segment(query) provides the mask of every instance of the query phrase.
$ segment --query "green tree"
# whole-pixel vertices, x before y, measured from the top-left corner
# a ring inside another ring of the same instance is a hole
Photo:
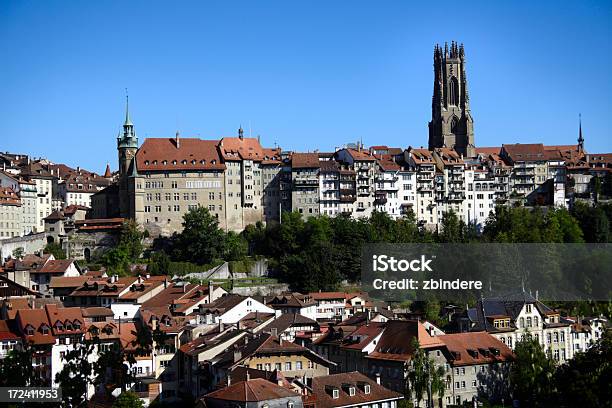
[[[433,359],[421,348],[417,338],[413,337],[410,347],[414,350],[408,375],[408,380],[406,383],[405,398],[410,400],[415,399],[418,407],[419,407],[424,397],[432,401],[436,396],[443,397],[445,391],[444,374],[444,369],[441,367],[436,367]]]
[[[62,248],[58,243],[52,242],[54,243],[48,243],[43,250],[43,253],[47,254],[51,254],[53,255],[55,259],[66,259],[66,255],[64,250]]]
[[[143,408],[144,406],[142,402],[136,393],[130,391],[126,391],[121,393],[114,402],[112,406],[114,408]]]
[[[590,348],[585,352],[579,352],[570,360],[558,368],[555,377],[560,396],[560,406],[565,407],[612,407],[612,390],[610,383],[612,376],[612,332],[606,331],[602,337]]]
[[[170,274],[170,269],[171,261],[168,255],[163,251],[155,252],[151,255],[147,271],[152,275],[166,275]]]
[[[15,259],[21,259],[25,254],[24,248],[22,247],[18,247],[12,251],[12,257]]]
[[[90,340],[83,340],[75,345],[75,347],[67,352],[64,357],[64,364],[62,370],[55,375],[55,380],[60,386],[62,390],[62,401],[61,406],[69,408],[76,407],[87,407],[87,401],[86,395],[88,386],[93,385],[95,381],[94,363],[90,361],[91,354],[94,354],[99,344],[99,339],[96,337]]]
[[[225,247],[224,260],[229,261],[238,261],[243,260],[247,256],[248,250],[248,243],[244,237],[230,230],[225,237]]]
[[[216,259],[222,258],[225,248],[225,237],[223,231],[219,229],[218,219],[211,214],[206,208],[199,206],[197,208],[189,210],[183,217],[183,231],[177,236],[176,245],[176,251],[181,260],[193,262],[201,265],[210,263]]]
[[[33,358],[35,351],[29,343],[25,343],[19,348],[11,350],[5,358],[0,360],[0,386],[8,387],[13,386],[17,386],[21,387],[26,386],[44,386],[44,381],[36,371],[33,365]]]
[[[525,336],[524,340],[517,342],[514,352],[515,352],[516,359],[511,370],[510,380],[514,398],[520,400],[522,405],[533,407],[544,407],[550,402],[555,391],[554,380],[555,365],[553,360],[545,352],[543,348],[537,340],[530,338],[530,336]]]

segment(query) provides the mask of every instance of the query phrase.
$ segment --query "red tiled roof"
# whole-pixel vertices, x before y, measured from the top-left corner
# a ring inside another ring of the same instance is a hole
[[[9,325],[7,320],[0,320],[0,340],[19,340],[20,338],[19,336],[10,325]]]
[[[257,378],[246,381],[236,382],[228,387],[215,391],[204,396],[204,399],[212,399],[242,402],[258,402],[290,397],[297,397],[300,395],[289,390],[279,386],[267,380],[260,378]]]
[[[320,166],[319,161],[319,157],[318,153],[294,153],[291,157],[291,164],[292,168],[319,168]]]
[[[459,366],[481,364],[487,364],[497,362],[508,361],[514,358],[512,351],[503,343],[493,336],[486,332],[465,332],[467,333],[447,334],[436,337],[445,345],[451,356],[451,364],[454,366]]]
[[[404,396],[397,392],[389,390],[363,374],[355,371],[355,372],[344,373],[315,377],[312,380],[312,394],[316,396],[317,400],[316,404],[317,408],[329,408],[347,406],[356,406],[371,405],[378,401],[393,399],[400,399]],[[331,389],[336,389],[340,392],[338,398],[333,398]],[[355,395],[351,396],[349,393],[349,387],[355,387]],[[370,392],[366,395],[364,385],[369,385]]]
[[[18,194],[10,187],[0,187],[0,205],[20,206],[21,202]]]
[[[261,145],[258,139],[254,138],[226,137],[220,140],[218,146],[220,153],[224,160],[228,161],[245,160],[261,161],[265,159],[267,155]]]
[[[32,271],[30,272],[37,273],[65,273],[68,269],[73,263],[74,261],[70,259],[64,260],[50,260],[44,264],[41,268]]]
[[[224,170],[225,166],[222,161],[217,148],[218,141],[214,140],[204,140],[196,138],[179,138],[179,142],[177,147],[176,139],[170,138],[147,138],[136,154],[137,171],[188,170]]]

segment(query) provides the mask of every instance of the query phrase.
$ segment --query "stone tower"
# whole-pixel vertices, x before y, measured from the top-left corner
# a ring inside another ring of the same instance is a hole
[[[134,218],[135,213],[134,198],[134,191],[136,184],[137,171],[135,158],[138,148],[138,140],[136,136],[133,123],[131,121],[129,113],[129,101],[126,95],[126,114],[122,133],[120,130],[117,140],[117,145],[119,165],[119,175],[118,179],[119,191],[119,212],[121,217],[128,218]]]
[[[123,177],[128,175],[132,161],[136,154],[138,147],[138,140],[136,136],[133,123],[131,121],[129,113],[129,101],[126,95],[126,112],[125,121],[123,125],[123,132],[119,132],[117,139],[117,145],[119,164],[119,176]]]
[[[429,124],[429,149],[444,147],[451,148],[468,157],[475,157],[473,122],[469,106],[469,97],[465,65],[466,61],[463,44],[459,45],[453,41],[449,47],[445,44],[444,49],[436,44],[434,51],[434,85],[432,101],[432,118]]]

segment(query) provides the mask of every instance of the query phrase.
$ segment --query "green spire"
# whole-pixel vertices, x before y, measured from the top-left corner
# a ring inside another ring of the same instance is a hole
[[[130,118],[129,111],[129,96],[127,93],[127,87],[126,89],[126,114],[124,126],[133,126],[133,125]]]

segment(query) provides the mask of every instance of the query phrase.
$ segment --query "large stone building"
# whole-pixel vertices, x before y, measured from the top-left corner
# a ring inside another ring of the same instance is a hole
[[[443,50],[438,44],[434,49],[434,87],[432,103],[432,119],[429,123],[429,149],[444,147],[454,149],[461,154],[471,157],[475,155],[475,147],[473,123],[469,105],[469,98],[465,64],[466,64],[463,44],[452,42],[450,50],[446,44]]]

